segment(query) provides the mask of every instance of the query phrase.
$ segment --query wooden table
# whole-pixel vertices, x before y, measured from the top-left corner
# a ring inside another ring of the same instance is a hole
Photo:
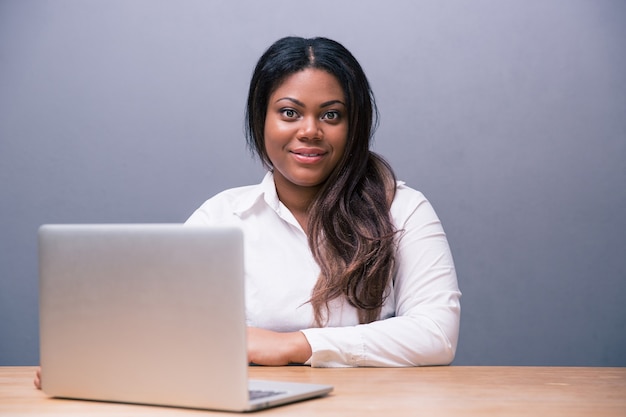
[[[553,416],[626,417],[626,368],[508,367],[452,367],[341,369],[312,369],[308,367],[250,367],[250,377],[258,379],[273,379],[332,384],[336,388],[329,396],[258,412],[253,414],[306,417],[311,416],[380,416],[384,417],[405,416],[522,416],[548,417]],[[57,399],[49,398],[33,386],[34,367],[0,367],[0,416],[34,415],[39,416],[148,416],[225,415],[232,416],[237,414],[175,408]]]

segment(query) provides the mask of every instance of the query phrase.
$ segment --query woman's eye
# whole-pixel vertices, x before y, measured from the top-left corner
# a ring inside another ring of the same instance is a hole
[[[330,120],[335,120],[339,119],[340,115],[337,111],[329,111],[324,114],[323,119]]]
[[[283,115],[288,118],[295,118],[297,115],[296,111],[292,109],[283,109],[282,112]]]

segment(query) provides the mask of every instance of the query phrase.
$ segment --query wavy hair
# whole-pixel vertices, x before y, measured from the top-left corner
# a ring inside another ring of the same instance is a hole
[[[313,307],[316,325],[323,326],[328,322],[329,301],[342,297],[357,309],[360,323],[368,323],[378,319],[387,294],[385,292],[392,275],[395,262],[395,228],[390,217],[390,207],[395,191],[395,176],[389,164],[381,157],[370,150],[372,136],[378,122],[378,114],[372,90],[361,66],[351,53],[338,42],[325,38],[285,37],[272,44],[258,61],[251,80],[246,111],[246,135],[249,148],[258,155],[265,166],[271,170],[272,164],[265,149],[264,126],[270,96],[288,76],[308,68],[323,69],[337,78],[344,92],[348,118],[348,131],[345,151],[341,159],[310,205],[308,216],[308,242],[313,255],[320,268],[320,275],[309,300]]]

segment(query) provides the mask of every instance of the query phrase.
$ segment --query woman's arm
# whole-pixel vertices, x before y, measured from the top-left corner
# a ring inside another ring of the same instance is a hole
[[[300,332],[281,333],[252,327],[249,327],[247,331],[248,355],[249,362],[259,365],[279,366],[293,363],[304,364],[311,356],[311,348],[305,336]]]
[[[392,293],[386,302],[396,306],[391,317],[368,324],[336,328],[318,328],[302,330],[312,349],[311,365],[320,367],[343,366],[400,366],[443,365],[451,363],[454,358],[458,339],[460,316],[460,296],[454,264],[446,236],[439,220],[429,202],[419,192],[405,188],[399,190],[391,212],[401,233],[398,244],[397,261],[397,272],[394,280]]]

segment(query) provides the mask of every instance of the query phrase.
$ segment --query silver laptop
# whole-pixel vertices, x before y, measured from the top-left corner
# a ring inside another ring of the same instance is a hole
[[[40,308],[40,361],[42,369],[42,389],[46,394],[56,397],[234,411],[250,411],[325,395],[332,390],[332,386],[296,383],[248,380],[244,294],[243,233],[235,228],[190,227],[179,225],[136,225],[44,225],[39,230]]]

